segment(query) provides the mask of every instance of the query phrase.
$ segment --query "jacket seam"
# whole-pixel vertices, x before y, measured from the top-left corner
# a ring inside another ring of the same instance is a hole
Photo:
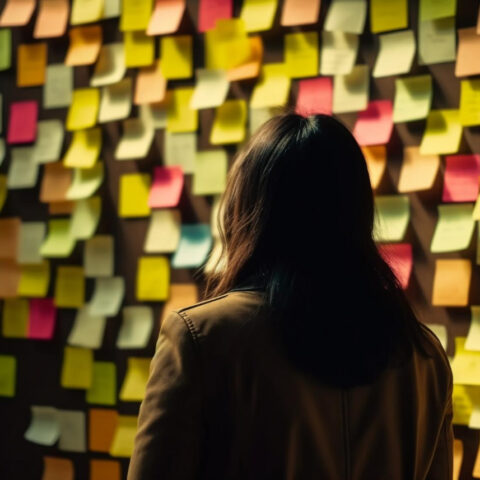
[[[182,318],[187,327],[192,338],[198,353],[199,347],[199,342],[198,333],[193,322],[186,312],[182,311],[177,311],[176,313]]]

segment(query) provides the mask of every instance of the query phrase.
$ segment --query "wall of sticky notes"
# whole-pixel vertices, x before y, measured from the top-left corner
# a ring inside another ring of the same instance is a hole
[[[230,0],[72,0],[1,0],[0,13],[0,478],[125,479],[141,400],[162,317],[170,310],[202,300],[204,269],[208,269],[218,250],[218,233],[212,221],[235,152],[258,126],[287,104],[303,114],[319,112],[337,116],[349,126],[364,151],[375,196],[376,216],[375,238],[420,317],[436,332],[451,360],[454,378],[455,479],[480,478],[479,432],[480,426],[480,238],[477,226],[480,219],[480,27],[477,2],[469,0],[276,0],[234,2]]]

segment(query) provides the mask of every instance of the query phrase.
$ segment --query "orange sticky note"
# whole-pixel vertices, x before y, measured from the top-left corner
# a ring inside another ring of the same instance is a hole
[[[44,171],[40,189],[40,193],[39,197],[40,201],[45,203],[56,202],[62,202],[67,200],[66,195],[72,181],[72,169],[64,167],[63,162],[55,162],[44,165]]]
[[[108,453],[110,448],[117,424],[118,417],[118,413],[116,410],[108,409],[89,409],[89,450],[99,452],[103,452]]]
[[[34,31],[33,38],[49,38],[62,36],[65,32],[68,20],[69,12],[69,4],[68,0],[40,0],[39,11],[37,15]]]
[[[475,27],[471,27],[467,28],[462,28],[458,29],[458,43],[455,70],[455,76],[460,77],[480,74],[480,57],[479,53],[480,49],[480,36],[477,32]]]
[[[388,143],[393,129],[393,110],[391,100],[375,100],[369,102],[367,109],[359,113],[353,130],[353,134],[360,146],[371,145],[379,145]]]
[[[83,65],[87,65],[95,63],[99,54],[102,42],[102,29],[100,25],[91,25],[71,28],[69,31],[70,43],[65,60],[65,65],[74,66]]]
[[[0,25],[1,27],[26,25],[29,21],[35,8],[36,0],[8,0],[4,8],[0,17]]]
[[[90,462],[90,480],[121,480],[121,467],[120,462],[112,460],[105,460],[92,459]]]
[[[161,60],[157,60],[152,66],[141,68],[137,76],[134,97],[134,104],[137,105],[148,103],[155,103],[163,101],[165,99],[166,93],[167,80],[162,73],[160,64]]]
[[[398,192],[409,192],[429,189],[432,187],[440,165],[440,159],[439,155],[421,155],[418,146],[410,146],[404,148],[404,155],[398,185]]]
[[[295,109],[296,113],[306,116],[313,114],[320,113],[331,115],[332,111],[333,86],[331,77],[317,77],[319,78],[304,79],[300,80],[296,105]]]
[[[362,147],[362,151],[364,155],[370,179],[371,185],[374,190],[378,187],[383,176],[386,168],[386,149],[385,145],[373,145],[371,146],[366,146]]]
[[[227,79],[231,82],[245,79],[258,77],[260,72],[263,56],[263,46],[262,37],[258,35],[248,37],[250,52],[249,57],[241,64],[227,70]]]
[[[164,303],[160,319],[160,324],[172,310],[184,307],[198,302],[198,286],[194,283],[171,283],[170,288],[170,298]]]
[[[8,259],[15,260],[17,256],[18,247],[21,224],[20,218],[14,217],[12,218],[0,218],[0,259]]]
[[[407,243],[397,243],[393,244],[379,244],[379,252],[390,267],[399,281],[403,289],[407,289],[412,271],[413,263],[412,245]]]
[[[435,269],[433,284],[432,305],[437,306],[467,306],[468,304],[472,265],[470,259],[442,259],[436,258]]]
[[[0,260],[0,298],[11,298],[17,296],[18,288],[19,283],[21,275],[21,270],[19,265],[15,261],[9,260]]]
[[[45,84],[45,76],[47,60],[47,44],[43,41],[42,43],[26,44],[19,44],[17,51],[17,86],[21,87],[30,86],[37,86]]]
[[[280,24],[284,26],[303,25],[317,23],[320,9],[320,0],[285,0],[284,2],[280,20]]]
[[[147,35],[160,35],[177,32],[186,7],[186,0],[156,0],[154,11],[150,19],[147,30]]]
[[[74,473],[73,460],[65,458],[60,458],[49,456],[43,456],[44,464],[44,469],[43,471],[42,480],[74,480]]]
[[[63,201],[61,202],[55,202],[49,203],[48,208],[49,206],[49,215],[62,215],[74,213],[73,212],[75,206],[75,202],[71,201]]]

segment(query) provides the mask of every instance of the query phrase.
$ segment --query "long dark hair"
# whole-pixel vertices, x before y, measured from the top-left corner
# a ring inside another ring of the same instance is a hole
[[[229,171],[226,188],[220,199],[216,221],[221,243],[221,251],[216,260],[216,266],[206,274],[206,298],[212,298],[244,284],[255,284],[263,293],[268,317],[276,326],[287,355],[297,367],[325,383],[345,387],[371,382],[389,365],[400,365],[410,358],[414,343],[424,355],[429,356],[426,328],[417,318],[392,270],[380,254],[373,239],[374,217],[374,198],[363,152],[350,132],[341,122],[330,116],[320,114],[305,116],[289,111],[284,111],[265,122],[239,150]]]

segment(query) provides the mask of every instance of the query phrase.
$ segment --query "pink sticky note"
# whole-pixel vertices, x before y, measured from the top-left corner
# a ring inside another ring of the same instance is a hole
[[[28,332],[28,338],[43,339],[51,339],[53,336],[55,324],[56,313],[56,309],[52,298],[42,298],[40,299],[31,299],[30,302],[29,323]]]
[[[198,32],[204,32],[213,28],[214,28],[217,19],[227,19],[232,17],[233,8],[232,7],[232,0],[200,0],[198,15]]]
[[[379,251],[383,258],[388,263],[404,290],[408,287],[413,265],[412,245],[407,243],[399,243],[397,244],[383,244],[379,245]]]
[[[183,170],[181,166],[175,165],[177,166],[155,167],[153,183],[149,195],[148,204],[150,208],[164,208],[177,206],[183,189],[184,179]]]
[[[360,146],[377,145],[382,145],[388,143],[393,129],[393,113],[392,102],[389,100],[375,100],[369,102],[367,109],[359,113],[353,130],[353,134]]]
[[[442,196],[442,202],[465,202],[476,201],[479,193],[480,157],[478,154],[470,154],[468,155],[454,155],[446,156],[446,166],[444,176],[444,182]]]
[[[319,78],[304,79],[299,81],[299,87],[295,111],[301,115],[307,116],[311,114],[324,113],[322,114],[332,115],[332,102],[333,88],[332,79],[329,77],[321,77]]]
[[[38,103],[35,101],[22,101],[10,103],[10,109],[7,136],[7,144],[21,144],[34,142],[36,138],[38,110]]]

